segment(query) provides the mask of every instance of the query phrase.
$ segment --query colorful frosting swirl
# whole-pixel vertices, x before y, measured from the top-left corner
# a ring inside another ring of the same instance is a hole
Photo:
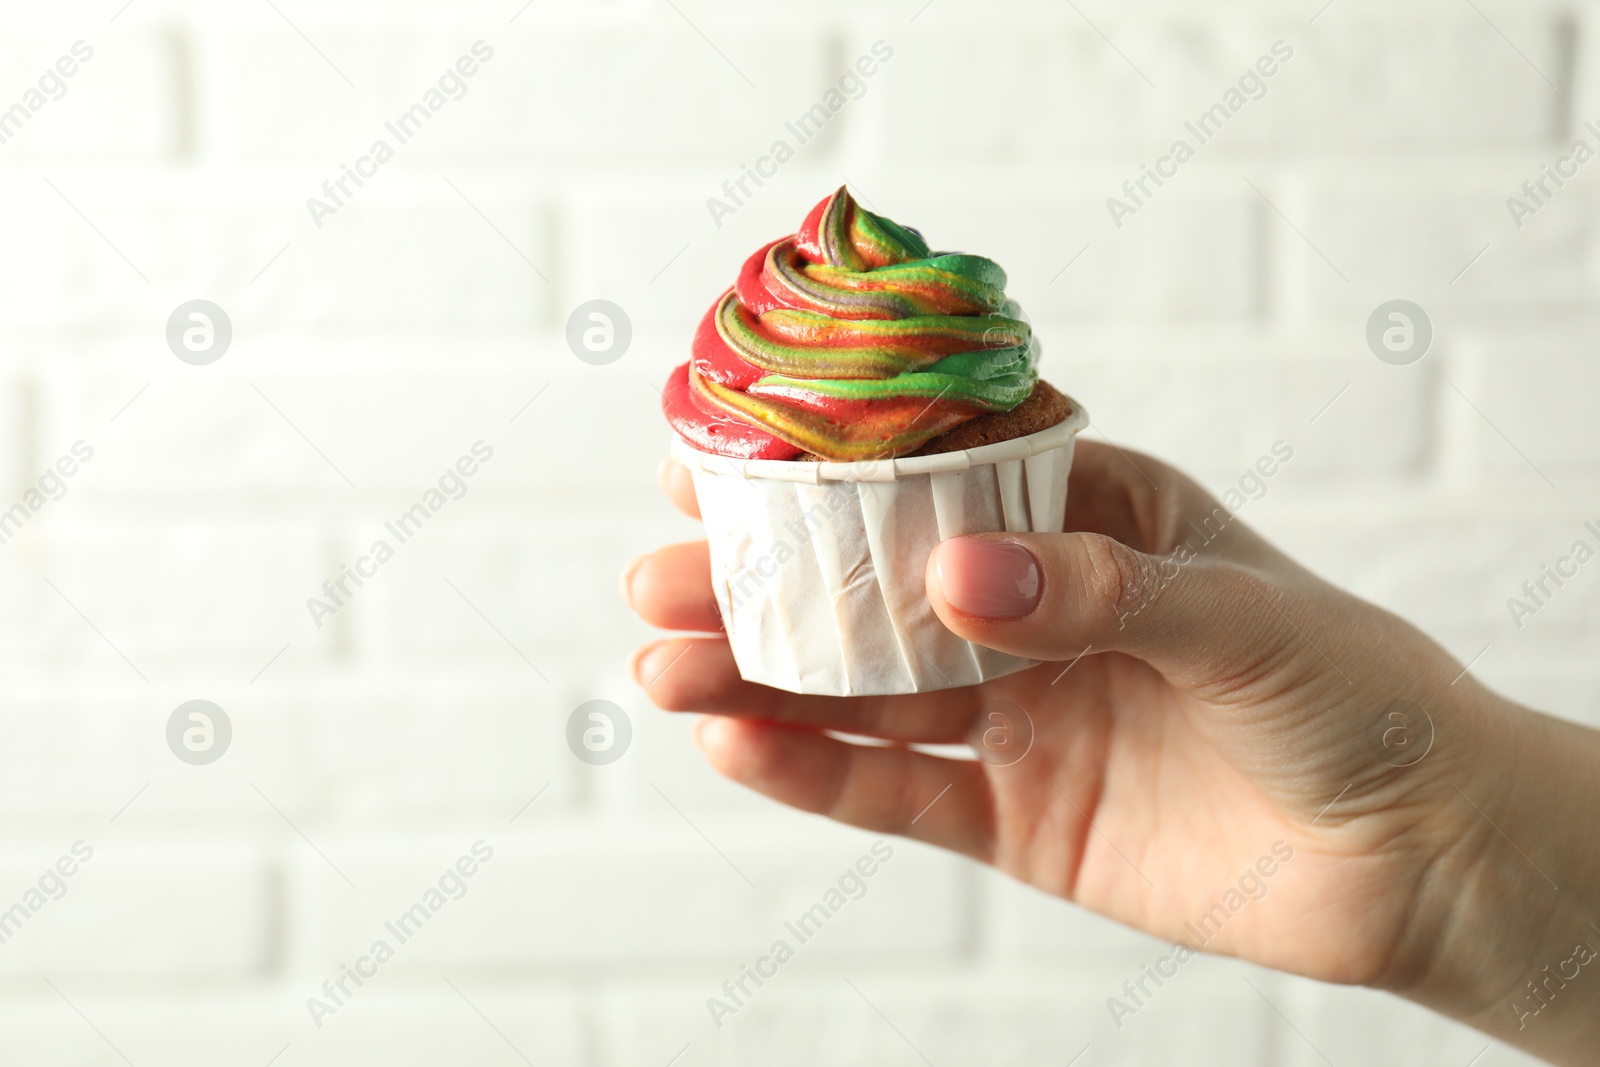
[[[919,233],[860,207],[842,187],[810,211],[797,234],[771,242],[746,260],[735,285],[708,310],[695,335],[691,360],[674,370],[662,395],[666,418],[684,439],[702,451],[743,459],[790,459],[808,451],[829,460],[850,461],[903,455],[978,415],[1012,409],[1030,395],[1036,380],[1037,347],[1018,307],[1005,296],[1006,273],[987,258],[955,253],[932,254]]]

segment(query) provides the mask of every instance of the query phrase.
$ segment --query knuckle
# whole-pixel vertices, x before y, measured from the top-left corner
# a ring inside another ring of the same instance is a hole
[[[1090,534],[1080,539],[1081,575],[1088,601],[1101,611],[1120,617],[1134,605],[1143,603],[1158,580],[1154,560],[1109,537]]]

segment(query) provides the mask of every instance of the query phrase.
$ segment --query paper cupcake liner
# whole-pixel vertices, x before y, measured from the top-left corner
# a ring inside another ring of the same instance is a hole
[[[709,541],[712,578],[717,602],[738,668],[746,680],[797,693],[844,696],[919,692],[970,685],[1028,668],[1037,663],[979,646],[953,635],[937,618],[926,597],[924,577],[928,556],[941,539],[983,532],[1061,532],[1075,436],[1087,423],[1086,411],[1071,400],[1072,410],[1066,421],[1031,435],[973,449],[928,456],[847,463],[728,459],[674,441],[675,455],[691,469]]]

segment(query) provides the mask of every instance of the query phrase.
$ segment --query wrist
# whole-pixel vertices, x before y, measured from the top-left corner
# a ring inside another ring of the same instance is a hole
[[[1600,791],[1600,734],[1519,707],[1475,685],[1461,694],[1454,715],[1462,740],[1435,770],[1437,804],[1433,855],[1417,885],[1406,951],[1396,956],[1407,963],[1386,986],[1393,992],[1556,1062],[1590,1062],[1600,1042],[1600,932],[1589,921],[1600,921],[1600,863],[1596,863],[1589,825]]]

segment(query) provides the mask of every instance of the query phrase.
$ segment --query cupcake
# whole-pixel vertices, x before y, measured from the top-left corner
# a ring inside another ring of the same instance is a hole
[[[942,625],[926,599],[923,571],[933,546],[950,536],[997,531],[1060,532],[1075,434],[1088,422],[1083,408],[1036,376],[1040,345],[1021,310],[1005,293],[1006,273],[990,259],[964,253],[933,253],[918,231],[867,211],[842,187],[814,207],[797,231],[757,250],[699,323],[689,361],[674,370],[663,391],[663,410],[677,437],[673,452],[692,472],[708,536],[715,595],[738,668],[745,679],[795,692],[834,695],[908,693],[975,684],[1034,664],[957,638]]]

